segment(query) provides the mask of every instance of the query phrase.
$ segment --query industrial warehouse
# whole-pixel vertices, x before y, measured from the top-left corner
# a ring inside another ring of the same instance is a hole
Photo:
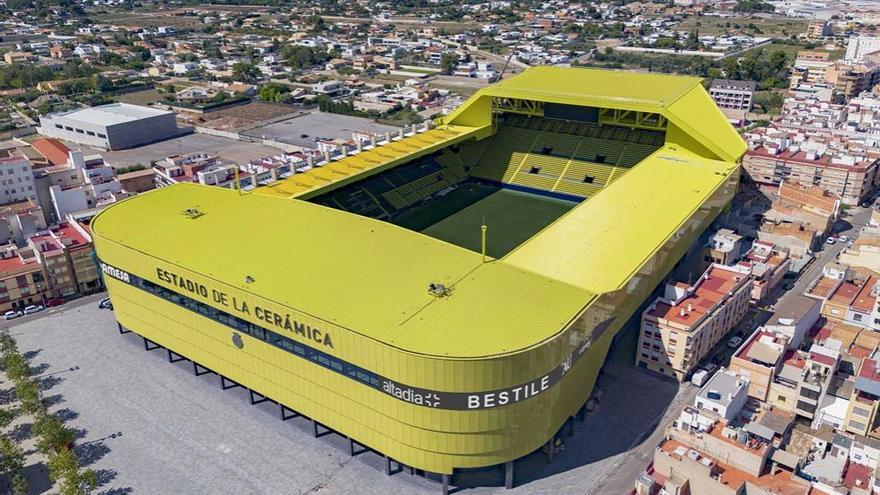
[[[94,107],[47,115],[40,118],[39,134],[105,150],[115,150],[131,148],[179,136],[192,131],[189,128],[178,128],[174,112],[124,103],[114,103]]]
[[[171,185],[118,203],[99,213],[92,222],[96,248],[121,331],[131,331],[195,364],[278,404],[282,415],[291,410],[338,434],[443,483],[444,492],[474,471],[499,470],[507,487],[514,485],[516,460],[548,444],[583,410],[615,335],[734,196],[744,144],[696,78],[596,70],[537,67],[481,90],[435,126],[374,140],[281,181],[247,192],[190,184]]]

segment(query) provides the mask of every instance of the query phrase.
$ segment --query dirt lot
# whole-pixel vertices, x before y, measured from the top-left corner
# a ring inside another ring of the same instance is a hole
[[[267,103],[259,101],[253,101],[245,105],[234,106],[205,114],[191,114],[183,111],[178,114],[178,119],[192,125],[234,132],[244,130],[254,126],[258,123],[279,118],[285,116],[291,117],[299,113],[298,109],[284,105]]]
[[[676,25],[674,29],[682,31],[693,31],[696,27],[701,35],[740,34],[744,33],[759,36],[788,36],[805,32],[809,21],[802,19],[791,19],[748,17],[741,17],[721,18],[704,16],[700,17],[691,16]],[[751,32],[745,28],[751,24],[755,25],[760,31]]]
[[[148,89],[150,90],[141,91],[119,95],[115,97],[115,100],[131,104],[140,105],[149,105],[149,104],[162,101],[163,97],[156,89]]]

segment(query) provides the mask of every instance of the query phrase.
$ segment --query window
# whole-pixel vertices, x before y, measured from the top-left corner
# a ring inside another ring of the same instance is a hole
[[[99,133],[96,135],[100,138],[106,138],[107,136],[103,134]]]
[[[586,175],[583,180],[584,183],[592,184],[593,183],[595,179],[593,176],[587,175]]]
[[[65,130],[68,131],[72,131],[75,129],[71,128],[73,127],[65,126]]]
[[[786,397],[782,395],[778,395],[777,400],[777,401],[781,403],[785,403],[786,401]]]
[[[853,316],[853,320],[861,322],[862,320],[862,315],[857,313],[854,313]]]
[[[866,426],[865,424],[857,421],[851,420],[849,423],[849,427],[856,430],[863,431],[865,430]]]
[[[84,131],[81,129],[77,129],[79,128],[75,129],[76,132],[80,134],[84,134]]]
[[[865,418],[869,417],[870,411],[867,411],[858,407],[853,407],[852,411],[853,413],[854,414]]]
[[[95,133],[91,131],[86,131],[86,134],[90,136],[95,136]]]
[[[816,409],[817,406],[812,404],[807,403],[802,401],[798,401],[797,404],[797,409],[808,412],[809,413],[814,413]]]
[[[59,129],[63,129],[65,127],[61,126],[63,125],[55,124],[55,128]]]

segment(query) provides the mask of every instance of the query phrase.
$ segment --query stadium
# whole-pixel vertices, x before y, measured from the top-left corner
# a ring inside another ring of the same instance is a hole
[[[193,363],[195,372],[213,371],[257,397],[277,403],[283,419],[297,413],[312,420],[316,431],[333,431],[412,470],[443,482],[444,490],[473,472],[493,470],[512,487],[516,460],[550,443],[585,407],[614,336],[700,236],[735,193],[744,143],[709,97],[698,78],[598,70],[539,67],[484,88],[435,125],[340,157],[250,193],[182,183],[127,199],[102,211],[93,221],[96,248],[120,328]]]

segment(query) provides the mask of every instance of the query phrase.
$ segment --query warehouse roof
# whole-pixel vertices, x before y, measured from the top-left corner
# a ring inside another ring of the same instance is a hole
[[[139,120],[145,118],[168,114],[172,114],[173,112],[124,103],[115,103],[111,104],[81,109],[55,114],[53,116],[95,125],[110,126]]]

